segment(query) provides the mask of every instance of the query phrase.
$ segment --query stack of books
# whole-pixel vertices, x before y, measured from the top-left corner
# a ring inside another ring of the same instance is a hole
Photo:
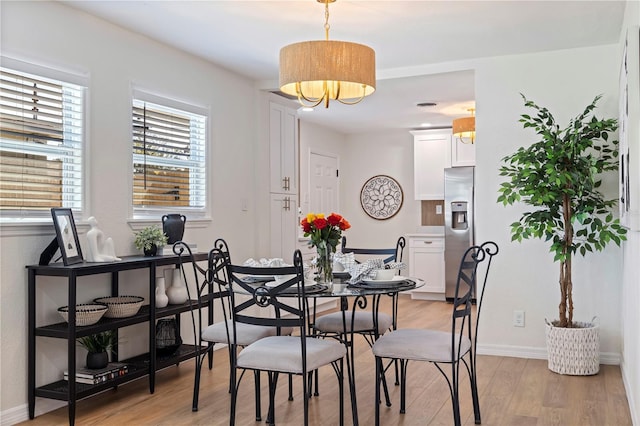
[[[173,244],[168,244],[163,247],[162,251],[162,255],[174,255],[173,246]],[[189,247],[192,253],[197,253],[198,251],[197,244],[195,243],[186,243]]]
[[[108,381],[117,377],[125,375],[128,371],[128,364],[112,362],[102,369],[96,369],[80,368],[76,369],[76,383],[90,384],[93,385]],[[68,382],[68,371],[64,371],[64,380]]]

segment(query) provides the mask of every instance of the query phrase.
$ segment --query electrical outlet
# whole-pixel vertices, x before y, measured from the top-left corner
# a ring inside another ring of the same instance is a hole
[[[436,205],[436,214],[438,215],[442,214],[442,205]]]
[[[525,327],[525,312],[522,310],[514,310],[513,313],[513,326],[518,327]]]

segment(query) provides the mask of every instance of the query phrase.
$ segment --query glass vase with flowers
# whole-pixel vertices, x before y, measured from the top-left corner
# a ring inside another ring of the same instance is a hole
[[[342,236],[342,232],[352,227],[349,222],[339,214],[332,213],[326,217],[321,213],[309,213],[306,217],[302,219],[301,224],[305,237],[310,237],[310,246],[316,247],[317,253],[317,263],[320,282],[330,284],[332,281],[332,256],[335,252]]]

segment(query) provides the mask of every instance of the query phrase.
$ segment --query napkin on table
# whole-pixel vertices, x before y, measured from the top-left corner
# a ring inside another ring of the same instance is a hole
[[[270,259],[262,258],[258,260],[252,258],[248,258],[243,264],[243,266],[256,267],[281,267],[292,266],[291,264],[287,264],[282,258],[274,258]],[[310,272],[310,266],[306,263],[304,263],[303,266],[305,281],[309,278]],[[281,278],[287,276],[276,276],[276,278]]]
[[[286,264],[282,258],[276,258],[270,259],[262,258],[257,261],[252,258],[248,258],[244,263],[243,266],[256,267],[277,267],[292,266],[287,264]]]
[[[375,279],[375,270],[380,269],[403,269],[407,266],[401,262],[392,262],[385,265],[383,259],[369,259],[363,263],[355,264],[349,271],[352,278],[347,283],[354,284],[366,279]]]
[[[374,270],[384,268],[384,261],[381,259],[367,259],[364,263],[354,264],[352,268],[349,271],[351,277],[348,281],[348,283],[354,284],[363,280],[364,279],[372,279],[375,275]]]
[[[354,253],[343,253],[340,251],[336,251],[333,255],[334,264],[337,263],[341,265],[345,271],[350,271],[356,263],[355,257]],[[335,265],[334,268],[335,271]]]

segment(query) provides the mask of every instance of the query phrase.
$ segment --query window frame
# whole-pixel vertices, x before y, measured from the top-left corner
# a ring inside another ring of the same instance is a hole
[[[43,80],[52,80],[59,83],[78,86],[82,93],[78,98],[82,100],[82,107],[81,111],[82,127],[79,137],[81,141],[80,146],[80,177],[76,180],[81,187],[79,207],[72,207],[73,214],[82,220],[87,215],[87,207],[90,203],[90,197],[88,189],[90,185],[89,176],[87,172],[90,147],[89,132],[89,74],[34,63],[8,56],[0,55],[0,67],[20,73],[30,74]],[[51,213],[50,209],[40,211],[32,210],[12,210],[6,213],[0,212],[0,222],[3,226],[8,225],[28,225],[32,224],[39,225],[51,224]],[[59,208],[68,208],[63,203]]]
[[[151,219],[155,220],[165,214],[172,213],[182,213],[190,220],[208,219],[210,215],[210,187],[208,162],[210,155],[210,131],[211,116],[209,107],[199,105],[193,102],[182,101],[172,97],[157,94],[145,89],[133,86],[131,92],[129,115],[130,149],[129,178],[130,182],[129,199],[130,217],[132,221],[138,221],[142,223]],[[203,149],[204,147],[204,203],[203,207],[166,207],[156,206],[138,207],[133,204],[134,183],[133,156],[133,115],[134,101],[148,102],[162,107],[169,108],[204,117],[205,127]]]

